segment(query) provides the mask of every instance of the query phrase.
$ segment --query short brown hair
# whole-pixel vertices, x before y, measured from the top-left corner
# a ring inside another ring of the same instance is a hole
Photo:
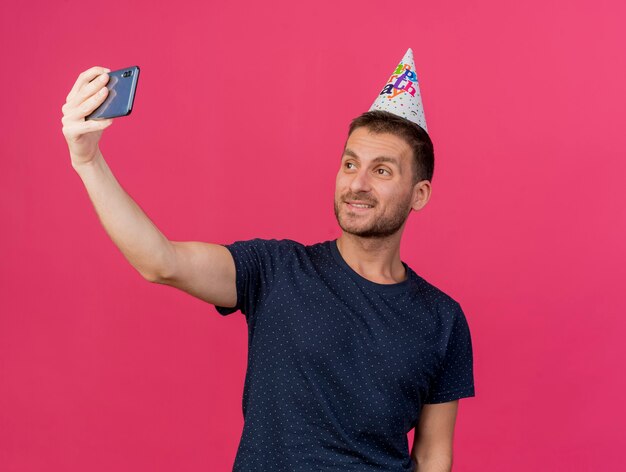
[[[434,153],[433,144],[427,132],[420,126],[404,118],[386,111],[378,110],[373,110],[364,113],[350,122],[348,138],[356,128],[364,127],[374,133],[388,133],[393,134],[405,140],[413,150],[413,176],[414,174],[413,184],[423,180],[427,180],[432,181],[434,170]]]

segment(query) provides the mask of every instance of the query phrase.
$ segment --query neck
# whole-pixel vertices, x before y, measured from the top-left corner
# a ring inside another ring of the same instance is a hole
[[[337,247],[341,255],[348,265],[363,277],[373,282],[384,284],[392,284],[404,281],[408,275],[400,259],[400,246],[401,230],[395,234],[384,238],[363,238],[349,233],[343,232],[337,240]]]

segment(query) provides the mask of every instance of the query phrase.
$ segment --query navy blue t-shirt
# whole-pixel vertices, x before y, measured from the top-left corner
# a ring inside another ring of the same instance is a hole
[[[233,472],[413,471],[415,464],[410,456],[407,433],[418,424],[423,404],[446,402],[474,395],[472,344],[468,324],[459,303],[420,277],[403,262],[409,276],[405,281],[394,284],[379,284],[362,277],[345,262],[333,240],[306,246],[295,241],[254,239],[226,245],[236,264],[237,305],[233,308],[215,307],[220,314],[227,315],[239,310],[245,315],[248,328],[248,363],[243,392],[244,428],[233,468]]]

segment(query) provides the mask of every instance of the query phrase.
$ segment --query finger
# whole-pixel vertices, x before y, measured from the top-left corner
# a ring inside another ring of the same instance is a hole
[[[110,72],[110,69],[98,66],[95,66],[91,68],[84,71],[80,73],[74,85],[67,96],[66,101],[69,101],[78,91],[82,86],[89,82],[98,75],[106,72]]]
[[[68,95],[66,100],[70,100],[80,89],[83,86],[91,81],[96,76],[103,73],[110,72],[110,69],[104,68],[99,66],[95,66],[91,68],[80,73],[74,85]]]
[[[85,100],[80,105],[68,108],[67,115],[70,119],[77,120],[82,120],[105,101],[109,91],[106,86],[100,88],[97,92]]]
[[[106,73],[104,73],[99,75],[91,81],[78,90],[67,102],[69,107],[74,107],[79,105],[87,99],[99,91],[102,87],[106,85],[109,80],[109,75]]]

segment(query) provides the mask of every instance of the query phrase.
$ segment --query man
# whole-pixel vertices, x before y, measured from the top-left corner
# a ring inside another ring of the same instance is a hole
[[[438,472],[451,471],[453,436],[459,398],[474,396],[471,337],[465,315],[457,302],[419,276],[399,256],[400,241],[409,213],[423,208],[429,200],[434,163],[433,146],[426,129],[421,102],[408,102],[419,93],[410,49],[370,110],[352,121],[336,180],[335,213],[342,232],[338,239],[307,246],[291,240],[261,240],[239,241],[229,245],[168,241],[119,185],[98,149],[98,139],[111,120],[85,122],[84,117],[100,104],[107,94],[97,95],[107,81],[106,69],[96,67],[81,73],[64,106],[63,128],[73,165],[85,185],[104,228],[132,265],[149,281],[173,286],[214,305],[222,316],[241,310],[248,324],[248,364],[243,395],[244,427],[233,470],[245,472],[367,470]],[[409,454],[406,434],[415,427],[414,444]],[[385,102],[386,95],[403,96],[404,104]],[[395,109],[407,105],[410,118]]]

